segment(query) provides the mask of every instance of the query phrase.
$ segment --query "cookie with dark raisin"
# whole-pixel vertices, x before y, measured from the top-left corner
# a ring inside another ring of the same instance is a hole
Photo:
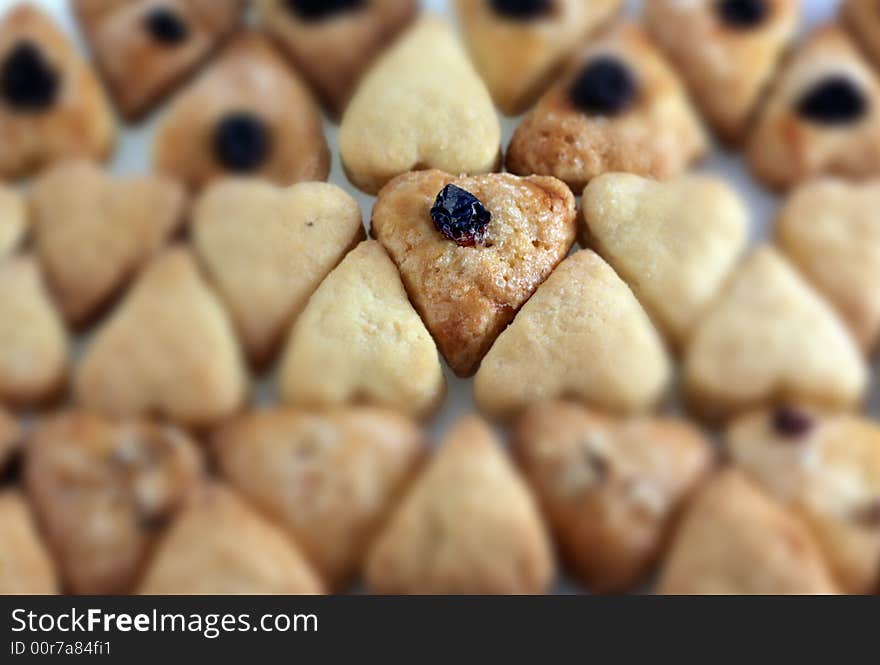
[[[29,230],[29,217],[24,198],[18,191],[11,187],[0,185],[0,260],[16,251],[24,240]]]
[[[775,72],[784,53],[794,38],[799,18],[799,0],[697,0],[693,2],[681,2],[677,0],[652,0],[645,4],[645,19],[649,31],[679,71],[706,119],[720,136],[728,142],[738,142],[745,138],[751,118]]]
[[[29,506],[23,495],[15,490],[5,490],[0,493],[0,572],[0,595],[47,595],[59,593],[58,577],[49,553],[41,540]]]
[[[811,408],[787,405],[778,409],[751,413],[732,423],[726,432],[727,450],[733,462],[747,473],[770,494],[787,506],[806,523],[823,551],[837,582],[845,593],[872,593],[880,580],[880,427],[875,423],[853,415],[820,412]]]
[[[77,594],[114,594],[132,592],[152,551],[167,525],[199,480],[202,472],[200,457],[195,443],[174,427],[139,421],[111,422],[85,412],[73,411],[50,417],[37,425],[25,447],[24,474],[26,487],[68,589]]]
[[[108,157],[115,143],[116,121],[102,87],[96,75],[50,19],[31,5],[19,3],[4,13],[0,21],[0,133],[3,137],[3,148],[0,152],[0,178],[16,178],[30,175],[50,163],[65,158],[79,157],[102,160]]]
[[[574,241],[577,223],[574,197],[561,181],[545,177],[519,178],[508,173],[458,178],[436,170],[401,175],[382,189],[372,213],[372,234],[383,244],[400,271],[406,290],[451,368],[461,376],[471,375],[494,341],[533,292],[567,254]]]
[[[607,22],[623,5],[622,0],[602,0],[587,2],[580,0],[456,0],[457,11],[469,51],[497,106],[507,115],[518,115],[531,106],[547,87],[572,51],[590,34]]]
[[[100,68],[104,75],[118,108],[127,119],[134,120],[143,116],[193,72],[238,25],[244,0],[125,0],[110,2],[103,0],[75,0],[73,5]]]
[[[233,175],[262,177],[276,184],[287,185],[302,181],[325,180],[329,172],[330,156],[321,124],[320,115],[309,91],[264,37],[252,31],[235,38],[216,61],[189,86],[178,95],[160,124],[154,139],[153,160],[156,169],[180,180],[193,188],[199,188],[216,179]]]
[[[514,434],[514,455],[535,492],[567,562],[592,592],[619,592],[629,590],[644,580],[661,556],[680,507],[704,477],[712,462],[711,447],[696,428],[679,419],[642,417],[621,419],[611,418],[570,402],[546,402],[529,409],[518,422]]]
[[[641,29],[626,22],[596,41],[591,42],[575,57],[567,74],[547,92],[517,128],[508,149],[507,167],[512,173],[552,175],[564,181],[575,191],[581,191],[592,178],[605,172],[620,171],[661,179],[675,176],[704,154],[707,147],[707,137],[679,79]]]
[[[880,86],[873,71],[841,28],[829,25],[814,32],[796,52],[781,72],[760,113],[747,146],[747,159],[756,176],[769,186],[784,189],[824,174],[850,178],[861,178],[880,174]]]

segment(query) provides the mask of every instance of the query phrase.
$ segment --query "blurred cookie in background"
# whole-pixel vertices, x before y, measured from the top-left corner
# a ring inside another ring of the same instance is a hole
[[[51,162],[64,158],[79,157],[102,160],[108,157],[115,144],[116,120],[97,76],[50,19],[38,9],[26,4],[17,4],[0,17],[0,137],[0,177],[16,178],[32,174]]]
[[[0,493],[0,595],[47,595],[59,593],[57,574],[49,553],[41,541],[29,507],[23,495],[15,490],[5,490]]]
[[[860,46],[866,53],[876,68],[880,68],[880,13],[874,0],[842,0],[840,14],[843,24],[848,29]]]
[[[25,239],[29,229],[28,211],[24,196],[15,189],[11,187],[0,185],[0,260],[17,250]]]

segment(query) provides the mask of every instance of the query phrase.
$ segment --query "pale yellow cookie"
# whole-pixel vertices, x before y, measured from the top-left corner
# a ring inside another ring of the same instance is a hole
[[[51,559],[38,534],[28,506],[22,495],[17,490],[5,490],[0,495],[0,595],[47,595],[59,593],[57,576]]]
[[[27,210],[24,199],[16,190],[5,186],[0,186],[0,260],[18,249],[27,234],[29,225]]]

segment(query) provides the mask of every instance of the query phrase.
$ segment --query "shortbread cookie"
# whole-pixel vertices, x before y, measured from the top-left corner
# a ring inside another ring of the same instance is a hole
[[[840,180],[821,179],[802,186],[795,191],[784,205],[776,223],[776,239],[782,250],[812,285],[834,306],[864,350],[871,351],[880,336],[880,202],[880,179],[861,184],[850,184]]]
[[[322,585],[294,543],[275,525],[257,513],[230,490],[218,484],[208,484],[193,498],[173,523],[154,556],[138,593],[150,595],[313,594],[322,593]]]
[[[553,578],[554,568],[551,547],[537,507],[527,486],[517,473],[490,429],[473,416],[460,420],[446,436],[441,447],[393,515],[369,556],[366,574],[368,585],[378,593],[405,594],[536,594],[546,592]]]
[[[174,427],[133,421],[115,424],[84,412],[71,412],[52,417],[38,425],[25,448],[25,478],[28,491],[68,589],[79,594],[118,594],[132,591],[154,547],[170,520],[199,481],[202,469],[196,444]]]
[[[181,226],[185,204],[185,190],[177,182],[161,176],[146,176],[122,179],[113,178],[88,162],[70,162],[55,167],[37,180],[31,195],[35,245],[49,284],[64,315],[72,324],[82,324],[98,311],[165,242]]]
[[[875,67],[880,67],[880,14],[878,14],[876,3],[872,0],[843,0],[841,4],[841,17],[843,22],[858,43],[871,59]]]
[[[57,312],[40,274],[36,261],[29,257],[21,256],[0,260],[0,403],[34,404],[55,396],[63,388],[67,372],[67,337],[60,316]]]
[[[196,204],[192,224],[193,243],[198,256],[228,307],[248,354],[255,364],[262,366],[273,356],[281,340],[316,288],[342,258],[364,235],[361,213],[356,201],[339,187],[323,183],[302,183],[283,189],[255,180],[230,180],[213,185]]]
[[[602,175],[592,181],[583,192],[583,212],[586,238],[631,287],[641,302],[675,345],[681,346],[706,308],[716,296],[746,245],[749,221],[747,211],[733,189],[722,180],[710,176],[686,175],[662,184],[636,175],[616,173]]]
[[[325,180],[329,172],[330,155],[323,133],[319,112],[306,87],[265,39],[256,33],[246,33],[233,41],[218,60],[188,88],[176,97],[156,133],[153,148],[153,161],[156,169],[178,178],[194,188],[200,187],[215,179],[230,175],[250,175],[262,177],[280,185],[289,185],[299,181]]]
[[[434,168],[457,174],[479,174],[495,170],[500,164],[501,127],[490,96],[449,27],[440,18],[430,17],[418,21],[390,50],[380,57],[364,78],[346,111],[340,127],[339,142],[341,159],[351,182],[366,192],[375,194],[393,177],[410,171]]]
[[[641,30],[633,24],[623,24],[604,37],[591,43],[575,58],[570,71],[547,92],[516,130],[508,149],[507,167],[512,173],[552,175],[564,181],[575,191],[581,191],[592,178],[605,172],[620,171],[663,179],[675,176],[703,154],[707,147],[706,135],[676,75]]]
[[[74,5],[98,64],[106,79],[120,111],[129,119],[139,118],[197,68],[237,26],[244,0],[127,0],[108,2],[101,0],[75,0]]]
[[[361,402],[394,409],[416,418],[425,418],[434,412],[445,394],[445,380],[434,341],[409,301],[395,266],[378,241],[370,240],[362,243],[348,254],[316,290],[291,332],[281,364],[280,391],[285,402],[299,406],[324,407]]]
[[[415,472],[425,453],[423,438],[418,427],[394,412],[365,408],[357,408],[317,413],[293,410],[266,410],[245,416],[221,430],[215,442],[215,450],[221,472],[253,503],[285,527],[332,589],[341,589],[360,566],[367,548],[385,521],[390,510]]]
[[[796,32],[800,12],[798,0],[651,0],[645,3],[645,19],[649,31],[679,70],[705,117],[722,138],[734,143],[744,138],[754,111]]]
[[[518,115],[530,107],[551,81],[573,49],[589,34],[607,22],[623,5],[622,0],[497,0],[456,0],[457,10],[469,51],[497,106],[507,115]]]
[[[341,116],[361,77],[381,51],[386,48],[413,19],[418,11],[418,0],[337,0],[333,3],[322,0],[257,0],[256,4],[267,31],[276,38],[313,86],[331,114],[337,118]]]
[[[529,409],[520,420],[514,433],[514,454],[539,499],[567,561],[590,590],[598,592],[626,591],[644,579],[658,559],[679,506],[705,475],[712,461],[711,449],[699,431],[684,422],[666,418],[612,419],[570,402],[546,402]]]
[[[789,400],[809,402],[834,408],[852,407],[860,400],[867,385],[867,369],[854,341],[829,305],[809,287],[773,248],[766,246],[759,248],[737,269],[726,287],[695,329],[685,355],[684,384],[688,399],[697,410],[710,419],[722,418],[752,407]]]
[[[0,493],[0,595],[25,595],[29,594],[46,595],[58,593],[57,577],[48,553],[40,540],[27,504],[19,492],[7,490]]]
[[[17,250],[28,232],[28,218],[26,206],[23,197],[17,193],[14,189],[0,185],[0,260]]]
[[[484,359],[475,379],[474,389],[476,402],[485,413],[494,418],[506,419],[540,401],[564,397],[571,397],[612,411],[627,412],[646,410],[659,400],[670,378],[670,362],[658,334],[630,289],[600,257],[590,250],[582,250],[565,260],[527,302],[511,325],[503,332]]]
[[[91,69],[47,16],[29,4],[7,3],[8,10],[0,20],[0,134],[3,138],[0,148],[0,177],[13,178],[28,175],[54,161],[72,157],[84,157],[98,160],[106,158],[114,146],[116,130],[115,119],[99,81]]]
[[[789,507],[807,523],[826,556],[837,582],[845,593],[874,593],[880,583],[880,428],[876,423],[849,415],[825,415],[808,408],[783,407],[773,411],[749,414],[732,424],[727,435],[729,453],[733,460],[772,495]]]
[[[244,367],[231,325],[219,301],[200,277],[194,260],[185,249],[174,248],[165,251],[152,262],[111,317],[97,332],[76,373],[75,384],[77,400],[85,407],[117,417],[156,414],[188,426],[208,426],[236,412],[244,400],[247,387]]]
[[[880,86],[873,71],[839,27],[829,26],[818,30],[807,39],[780,74],[751,134],[747,149],[747,159],[756,176],[772,188],[786,188],[822,174],[856,178],[880,174]]]
[[[574,241],[577,223],[574,198],[562,182],[546,177],[519,178],[506,174],[457,178],[438,171],[401,175],[382,190],[373,210],[372,233],[381,241],[400,270],[407,291],[452,369],[461,376],[472,374],[498,335],[514,317],[517,311],[568,252]]]
[[[10,459],[17,451],[21,436],[21,431],[15,418],[0,406],[0,475],[2,475]]]
[[[656,590],[662,594],[688,594],[735,595],[828,594],[837,592],[818,547],[810,534],[800,522],[738,472],[728,470],[718,475],[700,491],[682,520]]]

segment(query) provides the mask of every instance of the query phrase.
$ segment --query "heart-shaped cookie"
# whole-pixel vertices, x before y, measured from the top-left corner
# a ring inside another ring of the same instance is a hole
[[[685,422],[668,418],[613,419],[569,402],[544,402],[528,410],[518,423],[514,435],[514,453],[524,473],[529,480],[568,562],[591,590],[597,592],[626,591],[641,582],[660,557],[679,508],[709,470],[712,459],[711,448],[698,430]]]
[[[208,426],[234,413],[244,401],[247,388],[245,370],[232,327],[221,304],[199,275],[194,258],[183,248],[171,248],[159,255],[145,270],[126,298],[97,332],[76,372],[75,385],[77,400],[85,407],[116,417],[154,413],[188,426]]]
[[[868,371],[853,339],[829,305],[804,282],[790,265],[772,247],[764,246],[755,250],[737,270],[714,304],[710,307],[694,331],[685,354],[684,377],[685,390],[692,405],[707,418],[718,419],[755,406],[789,400],[802,401],[835,408],[852,407],[859,401],[867,385]]]
[[[840,27],[831,25],[819,29],[807,38],[780,73],[750,135],[746,154],[748,162],[758,178],[771,187],[786,188],[823,174],[852,178],[860,178],[880,174],[880,86],[873,71]]]
[[[418,0],[381,0],[337,2],[316,2],[312,0],[257,0],[256,5],[267,31],[275,37],[310,81],[332,116],[340,118],[363,73],[371,66],[376,56],[397,38],[398,34],[411,22],[418,12]]]
[[[781,249],[812,285],[829,300],[844,320],[864,350],[869,351],[876,345],[880,332],[880,249],[880,180],[859,184],[830,179],[821,179],[801,186],[789,198],[779,214],[776,224],[776,238]]]
[[[664,179],[677,175],[706,151],[707,137],[679,79],[641,28],[631,23],[624,23],[588,45],[574,58],[569,70],[543,97],[517,128],[508,147],[507,168],[511,173],[552,175],[564,181],[576,192],[580,192],[592,178],[602,173],[617,171]]]
[[[44,284],[36,260],[22,256],[0,260],[0,402],[10,402],[18,404],[34,404],[55,396],[62,388],[66,379],[68,342],[62,321]]]
[[[352,197],[336,186],[323,183],[301,183],[284,189],[256,180],[228,180],[212,186],[195,205],[192,226],[193,245],[198,256],[228,307],[250,358],[259,366],[271,359],[285,333],[323,279],[364,235],[360,209]]]
[[[237,26],[244,0],[141,0],[134,2],[107,2],[103,0],[75,0],[73,4],[96,59],[123,115],[132,120],[139,118],[197,68]]]
[[[115,143],[116,121],[98,78],[52,21],[30,3],[5,3],[4,7],[9,8],[0,19],[0,135],[4,138],[0,157],[0,178],[15,178],[28,175],[57,160],[78,157],[100,160],[108,157]]]
[[[26,206],[23,197],[14,189],[4,186],[0,186],[0,260],[17,250],[27,233],[28,229],[28,218]]]
[[[15,418],[0,406],[0,476],[4,471],[7,464],[18,448],[21,436],[21,431]]]
[[[273,523],[264,518],[223,485],[210,482],[193,497],[175,520],[156,552],[139,590],[140,594],[153,595],[181,594],[186,595],[259,595],[278,594],[289,595],[322,593],[322,585],[295,544]]]
[[[810,534],[800,522],[736,471],[724,471],[714,478],[701,490],[682,519],[658,584],[657,592],[661,594],[762,595],[803,594],[832,594],[838,592],[830,577],[817,545]]]
[[[490,1],[456,0],[456,7],[468,48],[476,66],[501,111],[508,115],[519,115],[531,105],[549,83],[570,52],[589,34],[608,21],[623,5],[622,0],[562,0],[525,2],[514,0],[494,0]]]
[[[373,240],[362,243],[349,253],[316,290],[291,332],[281,365],[280,388],[284,401],[296,405],[324,407],[359,401],[395,409],[415,417],[427,417],[437,408],[445,392],[445,381],[435,344],[407,297],[396,268],[380,244]]]
[[[179,184],[162,176],[147,176],[118,180],[87,162],[71,162],[55,167],[36,181],[31,198],[35,246],[50,286],[67,320],[76,325],[85,322],[122,288],[128,280],[168,239],[182,224],[185,204],[185,191]]]
[[[845,414],[823,414],[811,409],[787,406],[774,410],[749,414],[733,422],[727,433],[727,449],[732,459],[769,493],[804,520],[824,552],[836,579],[845,593],[869,594],[875,591],[880,580],[880,429],[875,422]]]
[[[688,175],[663,183],[628,174],[605,174],[593,180],[583,192],[583,213],[588,241],[629,285],[663,331],[676,347],[683,344],[699,317],[714,298],[745,247],[748,229],[748,215],[737,195],[724,181],[708,176]]]
[[[291,410],[261,411],[242,417],[220,431],[214,447],[221,471],[248,499],[286,528],[327,582],[331,589],[340,589],[358,569],[369,545],[425,454],[422,432],[413,423],[393,412],[367,408],[356,408],[319,413]]]
[[[501,128],[490,96],[447,24],[435,16],[419,20],[387,53],[380,57],[361,83],[342,119],[339,137],[341,159],[351,182],[366,192],[375,194],[393,177],[410,171],[434,168],[457,174],[487,173],[496,169],[500,161]]]
[[[410,297],[452,369],[461,376],[471,375],[492,343],[542,281],[567,254],[574,241],[577,227],[575,200],[563,183],[547,177],[518,178],[507,173],[458,178],[436,170],[401,175],[383,189],[372,212],[372,234],[383,244],[398,267]]]
[[[598,255],[589,250],[582,250],[567,258],[538,289],[485,357],[475,378],[474,395],[480,409],[493,418],[507,419],[537,402],[554,398],[571,397],[612,411],[629,412],[647,409],[659,400],[670,378],[670,362],[659,336],[630,289]]]
[[[84,412],[70,412],[42,421],[33,432],[25,448],[24,474],[28,491],[68,589],[77,594],[114,594],[131,592],[167,524],[199,481],[202,464],[195,443],[174,427],[134,421],[113,423]]]
[[[517,473],[490,429],[476,417],[466,417],[453,426],[433,459],[414,483],[370,553],[366,572],[367,582],[375,592],[399,594],[544,594],[553,578],[554,568],[551,547],[537,508],[527,486]]]
[[[48,595],[55,594],[59,591],[56,573],[51,558],[40,540],[27,503],[18,491],[6,490],[0,493],[0,595]]]
[[[644,5],[645,19],[648,30],[678,69],[706,117],[721,137],[732,143],[744,138],[750,119],[765,89],[772,79],[780,60],[796,33],[800,13],[799,0],[718,1],[714,0],[652,0]]]

